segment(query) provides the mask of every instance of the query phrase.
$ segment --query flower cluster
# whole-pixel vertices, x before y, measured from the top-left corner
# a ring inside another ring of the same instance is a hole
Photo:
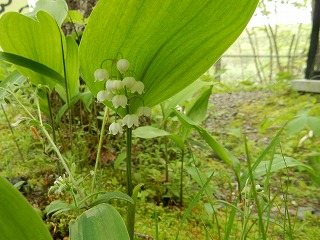
[[[130,111],[129,104],[130,106],[130,99],[137,96],[137,94],[142,94],[144,91],[144,85],[142,81],[137,81],[134,77],[130,76],[123,76],[128,70],[130,65],[128,60],[124,59],[117,60],[116,66],[119,73],[118,79],[114,79],[109,76],[109,72],[105,69],[98,69],[94,72],[94,76],[96,81],[105,81],[105,89],[97,93],[97,101],[102,102],[107,101],[111,102],[115,109],[121,108],[125,108],[127,111],[127,115],[125,115],[123,119],[114,122],[109,126],[109,130],[114,136],[118,133],[123,133],[122,127],[126,125],[129,129],[133,126],[139,126],[139,116],[151,116],[151,109],[145,106],[138,108],[137,112],[133,114]]]
[[[77,191],[73,188],[72,183],[70,179],[64,175],[63,176],[59,176],[54,182],[54,185],[50,187],[49,191],[48,192],[49,195],[54,193],[58,195],[64,192],[73,192]]]

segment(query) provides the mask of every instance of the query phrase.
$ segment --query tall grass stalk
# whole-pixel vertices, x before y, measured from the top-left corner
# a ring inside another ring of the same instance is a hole
[[[263,217],[263,211],[261,207],[260,202],[258,198],[258,195],[255,182],[254,175],[251,165],[251,157],[249,153],[249,150],[246,138],[244,138],[245,148],[246,155],[247,157],[247,161],[251,186],[253,196],[256,206],[258,213],[259,231],[262,236],[262,239],[266,239],[266,235],[264,226]],[[249,197],[251,197],[250,195]]]
[[[294,239],[293,235],[294,225],[294,224],[292,225],[291,221],[291,217],[289,211],[288,205],[287,202],[288,184],[285,185],[285,191],[283,191],[283,185],[281,180],[280,182],[281,186],[281,190],[286,194],[283,194],[283,199],[285,211],[284,222],[284,227],[283,232],[284,230],[284,237],[283,235],[284,239],[286,235],[290,238],[288,239]],[[289,177],[288,166],[287,168],[286,166],[287,176],[286,183],[290,182],[289,181]],[[283,158],[283,160],[286,165],[287,166],[286,161],[283,154],[282,149],[280,144],[281,153]],[[288,222],[288,231],[286,227],[287,226],[286,222]]]

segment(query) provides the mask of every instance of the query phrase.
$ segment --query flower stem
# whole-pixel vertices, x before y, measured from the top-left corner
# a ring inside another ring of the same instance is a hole
[[[130,196],[134,195],[133,194],[132,175],[132,128],[127,128],[127,147],[126,166],[127,190],[127,194]],[[129,203],[128,201],[127,210],[127,229],[131,240],[135,239],[134,238],[134,230],[135,210],[135,204]]]
[[[127,128],[127,148],[126,165],[127,185],[127,194],[130,196],[132,196],[133,189],[132,180],[132,128]]]
[[[105,131],[106,120],[108,119],[109,111],[108,112],[108,107],[106,107],[105,110],[104,114],[103,121],[100,134],[99,143],[97,151],[97,154],[95,164],[94,171],[92,179],[91,190],[91,194],[93,194],[95,188],[96,176],[98,166],[100,161],[101,151],[103,140],[104,135]]]

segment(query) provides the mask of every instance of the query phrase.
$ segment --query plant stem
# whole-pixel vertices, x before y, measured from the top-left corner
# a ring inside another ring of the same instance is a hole
[[[130,196],[132,196],[133,187],[132,182],[132,145],[132,128],[127,128],[127,148],[126,165],[127,183],[127,194]]]
[[[184,149],[182,149],[181,152],[181,168],[180,183],[180,207],[182,207],[183,203],[183,173],[184,157]]]
[[[103,138],[105,133],[105,129],[106,121],[108,118],[109,112],[107,107],[105,107],[104,118],[103,116],[103,121],[100,134],[99,143],[97,151],[96,161],[95,162],[94,173],[92,179],[91,190],[91,194],[93,194],[95,186],[96,176],[97,170],[100,160],[102,144],[103,144]]]
[[[132,177],[132,150],[132,128],[127,128],[127,147],[126,166],[126,174],[127,190],[127,194],[131,197],[133,192]],[[127,216],[127,227],[130,238],[132,240],[134,239],[134,220],[135,216],[134,211],[135,204],[132,204],[128,202],[127,209],[128,207]]]
[[[1,103],[1,107],[7,122],[13,137],[13,141],[14,141],[16,146],[17,146],[18,151],[23,162],[24,162],[24,158],[18,143],[13,131],[13,129],[8,118],[8,117],[2,104]]]

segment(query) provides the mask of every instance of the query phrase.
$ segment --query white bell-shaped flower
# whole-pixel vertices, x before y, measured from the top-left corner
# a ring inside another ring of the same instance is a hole
[[[115,94],[118,91],[122,90],[124,87],[123,82],[120,80],[108,80],[105,85],[106,89],[110,91]]]
[[[95,81],[103,81],[109,79],[109,74],[107,70],[105,69],[96,69],[94,73]]]
[[[132,93],[136,92],[140,94],[142,94],[144,90],[144,85],[141,81],[137,81],[134,85],[134,86],[131,87],[131,91]]]
[[[109,132],[114,135],[118,134],[118,133],[122,134],[123,133],[123,129],[120,123],[116,122],[113,122],[109,127]]]
[[[138,115],[134,114],[127,114],[123,119],[123,125],[127,125],[128,128],[131,128],[133,125],[138,126],[139,126],[139,119]]]
[[[137,111],[137,115],[140,116],[142,116],[143,115],[148,117],[151,116],[151,108],[145,106],[143,107],[139,107]]]
[[[98,102],[102,102],[106,100],[111,101],[114,95],[112,94],[113,93],[107,90],[103,90],[99,92],[98,92],[97,96],[97,100]]]
[[[114,80],[113,83],[113,88],[118,91],[123,89],[124,87],[123,82],[120,80]]]
[[[124,95],[115,95],[112,99],[113,106],[116,108],[118,108],[120,106],[123,108],[125,108],[127,104],[128,100],[126,96]]]
[[[120,59],[117,63],[117,68],[120,73],[123,74],[128,70],[130,65],[128,60],[126,59]]]
[[[124,86],[128,88],[129,89],[130,89],[138,82],[134,79],[136,78],[130,77],[126,77],[122,80],[124,85]]]

